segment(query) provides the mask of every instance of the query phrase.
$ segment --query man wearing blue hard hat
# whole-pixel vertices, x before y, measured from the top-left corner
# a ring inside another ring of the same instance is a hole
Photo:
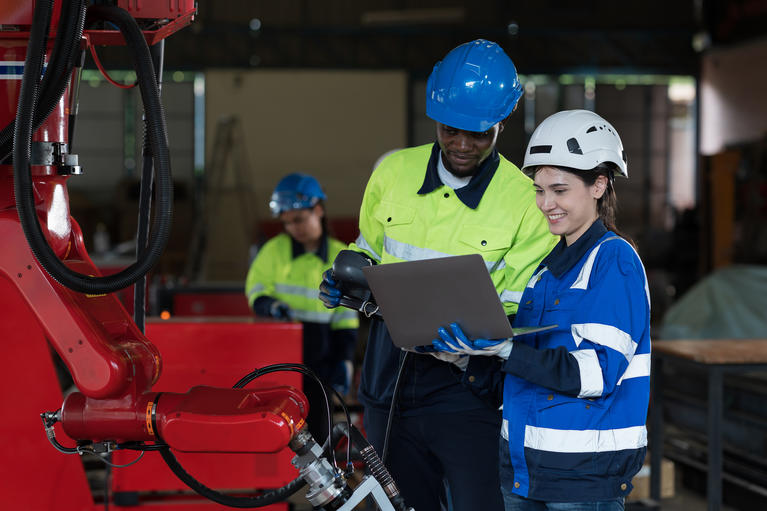
[[[523,91],[512,61],[496,43],[480,39],[453,48],[434,68],[427,83],[426,112],[436,123],[436,143],[401,150],[384,158],[374,171],[365,190],[360,213],[360,236],[350,248],[362,252],[378,264],[478,253],[483,257],[507,314],[512,317],[534,269],[556,242],[536,204],[532,182],[513,164],[498,153],[495,146]],[[393,345],[384,323],[375,319],[371,324],[358,397],[365,407],[365,430],[372,444],[383,457],[407,504],[419,511],[442,510],[448,505],[455,511],[503,509],[497,465],[501,421],[499,397],[488,395],[483,380],[499,376],[498,367],[480,357],[454,356],[448,353],[406,353]],[[326,272],[320,295],[328,308],[339,305],[340,286]],[[386,429],[391,414],[391,428]]]
[[[246,279],[245,292],[252,310],[258,316],[302,322],[303,328],[303,362],[344,395],[348,394],[353,376],[353,358],[357,339],[358,313],[348,309],[327,310],[318,298],[317,288],[323,271],[330,267],[338,252],[346,247],[344,243],[329,236],[324,203],[326,196],[316,178],[305,173],[292,173],[283,177],[276,186],[268,204],[272,214],[282,222],[285,231],[267,241],[259,251],[251,264]],[[327,435],[327,421],[322,403],[324,399],[324,393],[311,378],[305,378],[303,388],[312,405],[307,420],[311,433],[322,443]]]

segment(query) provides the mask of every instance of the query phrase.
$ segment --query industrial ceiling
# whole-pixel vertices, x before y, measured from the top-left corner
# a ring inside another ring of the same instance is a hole
[[[436,59],[458,44],[479,37],[497,41],[508,51],[522,73],[622,72],[637,73],[697,74],[700,52],[717,47],[731,45],[763,36],[767,22],[767,0],[540,0],[536,1],[322,0],[198,0],[198,15],[193,25],[170,38],[166,48],[166,64],[169,69],[200,69],[213,67],[409,69],[415,77],[427,75]]]

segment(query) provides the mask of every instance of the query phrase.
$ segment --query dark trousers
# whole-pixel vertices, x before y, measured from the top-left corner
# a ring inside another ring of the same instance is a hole
[[[498,440],[500,436],[501,411],[486,408],[476,410],[448,413],[432,413],[409,417],[395,416],[390,434],[388,454],[386,465],[399,488],[407,505],[418,511],[440,511],[448,508],[444,482],[448,485],[452,511],[503,511],[504,507],[500,487],[498,467]],[[388,412],[366,408],[364,421],[368,439],[380,456],[382,452]]]

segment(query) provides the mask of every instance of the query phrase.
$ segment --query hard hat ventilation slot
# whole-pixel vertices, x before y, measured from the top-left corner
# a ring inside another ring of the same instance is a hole
[[[530,149],[530,154],[550,153],[551,151],[552,146],[550,145],[540,145],[536,146],[532,146]]]
[[[567,140],[567,146],[570,153],[573,154],[581,155],[583,154],[578,142],[575,138],[571,138]]]
[[[589,133],[597,131],[597,128],[594,126],[590,127],[586,132],[587,133]]]

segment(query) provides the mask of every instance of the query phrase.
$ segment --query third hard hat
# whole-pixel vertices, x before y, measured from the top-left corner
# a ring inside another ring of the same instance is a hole
[[[309,175],[300,173],[295,173],[284,176],[277,185],[270,199],[269,207],[273,215],[276,216],[283,212],[295,209],[302,209],[312,207],[320,201],[327,198],[316,178]]]

